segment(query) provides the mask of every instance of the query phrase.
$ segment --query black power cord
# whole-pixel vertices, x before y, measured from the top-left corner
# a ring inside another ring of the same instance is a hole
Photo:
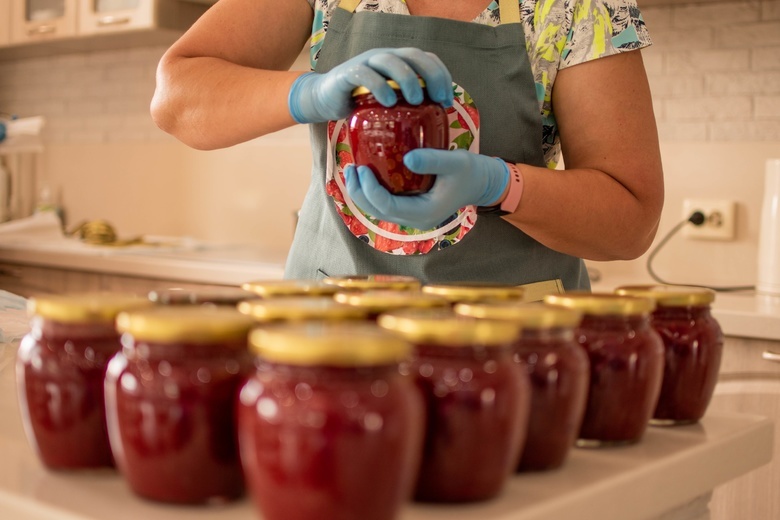
[[[648,272],[653,279],[657,282],[665,285],[688,286],[701,287],[713,290],[717,292],[731,292],[753,290],[756,286],[713,286],[694,284],[684,284],[668,282],[660,278],[654,271],[652,267],[652,263],[655,257],[666,243],[682,228],[689,223],[699,227],[706,221],[706,217],[702,211],[694,211],[687,219],[683,220],[676,225],[662,238],[649,255],[646,263]]]

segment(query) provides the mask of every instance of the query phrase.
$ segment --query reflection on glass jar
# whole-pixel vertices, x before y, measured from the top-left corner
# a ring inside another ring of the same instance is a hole
[[[519,328],[515,323],[471,319],[455,315],[452,310],[400,310],[381,315],[378,322],[381,326],[398,334],[414,344],[412,363],[408,369],[415,379],[426,403],[426,435],[415,495],[415,500],[435,502],[463,502],[489,499],[499,494],[516,468],[528,426],[531,390],[527,373],[512,359],[512,348],[519,335]]]
[[[119,468],[132,490],[140,496],[154,500],[177,503],[210,503],[231,500],[243,494],[243,484],[236,439],[234,409],[239,388],[253,367],[247,347],[248,333],[254,322],[248,317],[226,307],[170,306],[144,311],[121,313],[117,319],[117,327],[122,333],[123,350],[110,361],[105,381],[106,405],[110,443]]]
[[[582,311],[583,317],[576,333],[578,341],[586,350],[590,361],[590,380],[587,405],[577,444],[582,447],[608,446],[635,443],[640,441],[646,430],[659,396],[664,369],[664,349],[662,340],[650,324],[650,315],[656,304],[647,298],[575,291],[560,295],[547,295],[544,300],[547,304],[558,305]]]
[[[19,404],[26,436],[41,460],[48,467],[54,469],[90,468],[114,465],[107,434],[104,407],[103,380],[109,359],[120,350],[119,336],[114,325],[115,316],[122,310],[153,305],[145,298],[122,294],[87,293],[58,296],[41,296],[29,299],[29,312],[31,316],[31,332],[22,339],[18,352],[16,368]]]
[[[651,285],[647,286],[626,286],[616,289],[616,293],[652,298],[656,303],[656,308],[652,315],[651,324],[660,335],[665,345],[665,367],[661,391],[651,424],[661,425],[687,424],[699,421],[704,415],[713,395],[720,367],[723,345],[723,336],[720,326],[711,313],[711,304],[715,298],[714,290],[696,287]]]
[[[586,407],[589,379],[589,361],[586,353],[575,339],[574,332],[582,317],[580,311],[540,304],[512,303],[497,303],[458,304],[455,308],[455,313],[480,319],[495,319],[506,320],[520,324],[522,331],[514,349],[515,360],[529,373],[532,391],[528,433],[517,471],[538,471],[555,469],[563,465],[578,436]]]
[[[250,493],[262,517],[267,520],[310,520],[315,518],[349,520],[392,520],[411,494],[419,461],[424,424],[423,405],[410,377],[400,374],[399,364],[409,356],[409,344],[368,322],[308,322],[256,328],[250,337],[251,346],[258,357],[257,370],[241,390],[238,418],[241,457]]]

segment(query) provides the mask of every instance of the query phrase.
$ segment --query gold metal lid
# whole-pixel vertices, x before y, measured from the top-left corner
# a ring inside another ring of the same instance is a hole
[[[481,319],[494,319],[514,321],[519,322],[524,330],[531,329],[543,329],[559,327],[568,328],[576,327],[582,319],[582,314],[580,310],[538,303],[492,302],[494,303],[458,303],[454,308],[455,314]]]
[[[372,93],[366,86],[359,86],[352,90],[352,97],[359,95]],[[399,84],[395,81],[390,79],[386,81],[388,85],[395,90],[400,90],[401,88]],[[425,87],[426,84],[423,78],[418,77],[418,79],[420,86]]]
[[[585,291],[574,291],[563,294],[551,294],[544,297],[544,304],[557,305],[578,310],[584,314],[605,316],[607,315],[628,316],[647,314],[651,313],[655,308],[655,303],[653,299],[610,293],[593,293]]]
[[[376,274],[374,275],[355,275],[339,277],[328,277],[323,280],[324,283],[337,286],[343,289],[376,290],[380,289],[403,290],[419,290],[422,284],[420,280],[414,277],[399,275]]]
[[[153,306],[153,302],[144,297],[132,294],[128,294],[101,292],[85,292],[62,295],[41,295],[29,298],[27,304],[27,311],[29,316],[36,316],[64,323],[113,323],[117,315],[122,311]]]
[[[225,286],[211,286],[193,289],[177,288],[172,288],[149,291],[148,298],[153,302],[167,305],[184,304],[203,304],[230,305],[234,306],[241,301],[255,297],[254,293],[243,289],[239,287]]]
[[[291,296],[282,298],[256,299],[241,302],[237,307],[240,312],[251,317],[258,322],[286,321],[331,320],[365,319],[369,313],[367,309],[336,302],[332,297],[324,296]]]
[[[338,291],[339,287],[316,280],[301,280],[285,279],[283,280],[260,280],[247,282],[241,285],[242,288],[264,298],[283,296],[314,296],[331,295]]]
[[[386,290],[375,290],[351,292],[339,292],[334,295],[334,300],[338,302],[363,308],[370,312],[382,312],[404,308],[421,308],[444,307],[449,306],[449,301],[441,296],[414,291],[399,291],[384,289]]]
[[[374,366],[398,363],[409,355],[411,345],[400,337],[381,329],[372,323],[364,322],[307,322],[306,323],[275,325],[253,329],[249,337],[250,349],[260,357],[270,362],[298,365],[354,366]]]
[[[426,285],[422,287],[422,291],[426,293],[439,295],[445,297],[451,302],[475,302],[497,300],[511,300],[522,301],[524,293],[524,289],[518,286],[474,282],[476,283],[436,284]]]
[[[659,307],[674,307],[707,306],[711,304],[715,299],[716,292],[708,288],[689,286],[657,285],[634,285],[632,286],[622,286],[615,289],[615,294],[644,297],[653,299]]]
[[[120,313],[117,317],[117,329],[123,333],[127,333],[137,340],[165,343],[191,343],[200,344],[227,341],[247,340],[250,329],[255,325],[254,320],[230,307],[188,306],[160,306],[150,309]]]
[[[458,315],[449,309],[406,309],[379,315],[378,324],[385,329],[393,331],[413,343],[428,343],[443,346],[461,347],[466,346],[480,346],[485,347],[504,346],[518,339],[521,329],[520,325],[516,322],[496,320],[480,320]]]

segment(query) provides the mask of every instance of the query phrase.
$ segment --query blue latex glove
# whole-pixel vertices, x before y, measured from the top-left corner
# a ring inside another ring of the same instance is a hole
[[[386,83],[389,78],[397,82],[405,99],[413,104],[421,103],[424,95],[417,76],[424,78],[429,98],[449,108],[453,103],[452,79],[449,71],[436,55],[414,48],[378,48],[364,52],[337,66],[326,73],[307,73],[296,79],[291,88],[288,98],[288,107],[293,118],[299,123],[315,123],[341,119],[348,116],[353,107],[352,90],[359,86],[366,86],[383,106],[393,106],[398,98],[393,89]]]
[[[378,183],[370,167],[351,164],[345,167],[346,188],[350,197],[363,211],[379,219],[422,230],[432,229],[449,218],[461,208],[468,205],[489,206],[496,203],[507,187],[509,180],[509,168],[503,160],[462,150],[443,150],[420,148],[408,152],[403,159],[405,166],[414,173],[438,175],[432,188],[428,193],[415,196],[394,196]]]

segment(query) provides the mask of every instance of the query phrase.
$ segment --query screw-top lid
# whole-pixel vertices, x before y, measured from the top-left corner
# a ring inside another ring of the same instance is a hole
[[[254,329],[250,335],[250,348],[258,356],[270,362],[295,365],[354,366],[376,366],[398,363],[409,355],[411,346],[399,336],[390,333],[368,322],[309,322],[305,323],[276,325]]]
[[[505,300],[522,301],[524,289],[519,286],[474,282],[476,283],[440,284],[436,284],[426,285],[422,287],[422,291],[429,294],[435,294],[446,298],[451,302],[479,302],[495,300]]]
[[[59,322],[66,323],[113,323],[118,313],[125,310],[149,307],[155,304],[146,298],[139,295],[102,292],[86,292],[61,295],[45,295],[35,296],[28,299],[27,308],[28,316],[37,316]]]
[[[479,320],[458,315],[449,309],[405,309],[379,315],[378,324],[385,329],[393,331],[413,343],[428,343],[443,346],[459,347],[468,346],[479,346],[483,347],[504,346],[518,339],[521,328],[518,323],[508,321],[492,320]]]
[[[247,282],[242,284],[242,288],[264,298],[283,296],[314,296],[331,295],[338,291],[339,287],[331,284],[327,284],[317,280],[282,279],[284,280],[260,280]]]
[[[372,92],[365,86],[359,86],[352,90],[352,97],[364,94],[369,94]],[[400,85],[394,80],[387,80],[387,84],[394,90],[401,90]],[[419,77],[418,76],[418,80],[421,87],[425,87],[426,84],[423,78]]]
[[[324,283],[337,286],[343,289],[376,290],[381,289],[404,290],[419,290],[422,284],[420,280],[414,277],[399,275],[376,274],[374,275],[354,275],[338,277],[328,277],[323,280]]]
[[[707,306],[711,304],[715,299],[715,291],[707,288],[691,286],[661,285],[635,285],[631,286],[624,286],[618,287],[615,291],[616,294],[644,297],[653,299],[659,307],[674,307]]]
[[[327,320],[348,320],[365,319],[369,313],[367,309],[336,302],[332,297],[324,296],[291,296],[282,298],[256,299],[241,302],[237,307],[240,312],[251,317],[258,322]]]
[[[582,316],[582,311],[574,309],[538,303],[492,302],[494,303],[457,303],[454,309],[456,314],[481,319],[494,319],[514,321],[519,322],[524,330],[530,329],[565,328],[574,328],[580,323]]]
[[[155,290],[149,292],[148,297],[151,301],[162,304],[170,305],[187,304],[201,304],[230,305],[234,306],[241,301],[255,297],[254,293],[248,291],[238,287],[224,286],[214,286],[194,289],[174,288]]]
[[[585,291],[574,291],[563,294],[549,294],[544,297],[544,304],[557,305],[581,311],[583,314],[603,316],[611,315],[622,316],[628,316],[648,314],[654,310],[656,304],[652,299],[611,293],[593,293]]]
[[[334,294],[334,300],[338,302],[359,307],[373,313],[382,312],[405,308],[421,308],[444,307],[449,306],[449,301],[441,296],[414,291],[398,291],[387,289],[383,290],[375,290],[351,292],[342,292]]]
[[[225,341],[246,341],[250,330],[255,324],[254,320],[230,307],[196,306],[161,306],[150,309],[120,313],[116,319],[117,328],[120,332],[129,334],[136,340],[164,343],[183,343],[204,344]]]

